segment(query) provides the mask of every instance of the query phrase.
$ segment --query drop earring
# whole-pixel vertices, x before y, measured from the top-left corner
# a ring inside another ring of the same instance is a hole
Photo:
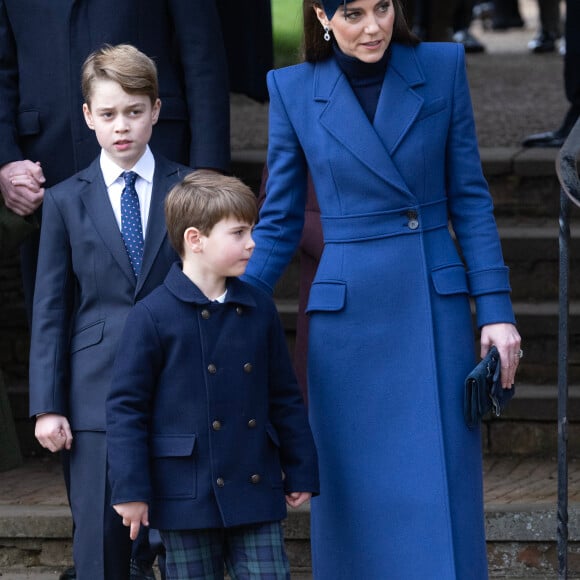
[[[324,29],[324,33],[323,37],[326,42],[330,41],[331,37],[329,31],[330,30],[328,26],[324,26],[323,29]]]

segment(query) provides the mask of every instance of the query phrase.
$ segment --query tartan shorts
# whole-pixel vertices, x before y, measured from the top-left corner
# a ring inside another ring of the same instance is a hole
[[[224,576],[224,564],[232,580],[290,580],[289,562],[285,550],[281,522],[269,522],[260,524],[218,529],[188,530],[161,530],[160,534],[166,550],[166,580],[222,580]]]

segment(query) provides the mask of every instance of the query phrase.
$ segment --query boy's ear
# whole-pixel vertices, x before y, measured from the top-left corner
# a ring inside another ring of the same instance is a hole
[[[184,235],[184,241],[186,248],[196,253],[200,252],[203,248],[202,240],[203,236],[198,228],[190,227],[185,230]]]
[[[155,125],[158,121],[160,113],[162,103],[160,99],[158,98],[153,105],[152,110],[152,124]]]
[[[94,126],[92,114],[89,105],[86,103],[84,103],[82,108],[86,124],[92,130],[94,130]]]

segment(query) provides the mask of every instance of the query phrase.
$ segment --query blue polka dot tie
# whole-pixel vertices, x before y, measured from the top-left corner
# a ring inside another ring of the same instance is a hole
[[[127,171],[122,174],[126,185],[122,191],[121,200],[121,232],[129,257],[132,267],[136,276],[138,276],[141,268],[144,244],[142,228],[140,206],[138,196],[135,187],[135,183],[137,176],[136,172]]]

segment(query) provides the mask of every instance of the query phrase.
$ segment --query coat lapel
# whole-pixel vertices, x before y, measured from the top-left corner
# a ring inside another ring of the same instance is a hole
[[[317,64],[314,82],[314,100],[321,104],[320,122],[328,132],[362,162],[383,179],[405,194],[410,195],[408,188],[392,159],[392,154],[412,125],[422,106],[423,99],[412,89],[412,85],[423,83],[423,77],[413,54],[413,49],[393,44],[393,51],[377,107],[374,125],[370,123],[343,73],[334,59],[329,59]],[[410,67],[410,71],[405,70],[406,65]]]
[[[93,223],[103,242],[115,259],[126,277],[134,284],[136,280],[128,256],[113,210],[109,201],[106,187],[100,169],[98,157],[88,168],[79,174],[79,179],[85,183],[85,190],[81,198]]]

